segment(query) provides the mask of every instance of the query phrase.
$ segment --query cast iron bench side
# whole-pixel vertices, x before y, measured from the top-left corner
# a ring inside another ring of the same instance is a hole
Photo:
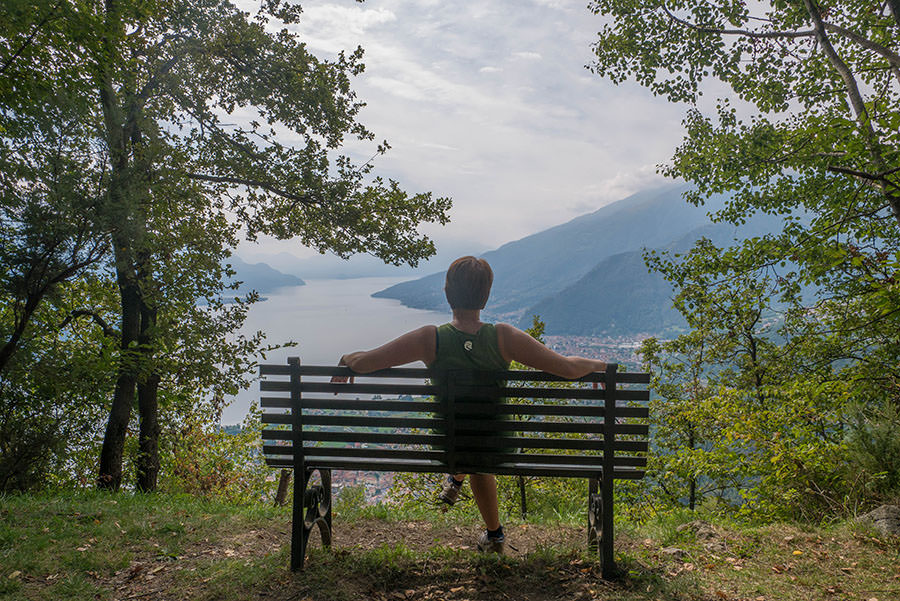
[[[603,577],[611,577],[616,571],[613,553],[613,480],[643,478],[648,444],[648,374],[619,372],[615,363],[606,370],[572,381],[539,371],[492,371],[491,378],[505,382],[504,388],[465,385],[472,372],[443,373],[442,387],[432,383],[436,371],[414,368],[394,368],[356,376],[356,383],[331,384],[331,375],[355,375],[346,367],[301,365],[298,358],[290,358],[287,365],[260,365],[263,418],[263,450],[267,465],[295,470],[294,487],[291,570],[302,569],[310,532],[318,526],[324,547],[331,544],[331,469],[402,472],[465,473],[589,478],[588,545],[601,551]],[[460,402],[466,395],[504,397],[499,404]],[[500,421],[482,420],[499,414],[507,417]],[[319,484],[309,484],[315,472],[319,472]],[[593,382],[605,384],[605,388],[584,386]],[[456,452],[461,444],[468,453]]]

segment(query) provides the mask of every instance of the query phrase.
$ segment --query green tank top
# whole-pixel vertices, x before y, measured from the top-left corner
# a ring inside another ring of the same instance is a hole
[[[437,327],[435,362],[430,366],[435,369],[466,369],[489,370],[507,370],[510,364],[503,359],[498,347],[496,327],[492,324],[483,324],[476,334],[469,334],[459,330],[451,324],[449,323]]]
[[[429,366],[437,371],[433,382],[442,388],[446,383],[441,370],[473,370],[496,371],[508,369],[510,363],[503,359],[498,347],[496,327],[492,324],[483,324],[476,334],[464,333],[448,323],[437,328],[435,361]],[[491,394],[485,397],[462,394],[454,397],[454,404],[451,409],[456,425],[454,429],[458,441],[455,445],[457,464],[449,466],[453,472],[458,465],[476,471],[486,461],[494,461],[497,453],[514,452],[514,449],[470,444],[460,442],[460,437],[478,438],[502,434],[501,422],[505,421],[502,415],[490,407],[498,407],[505,400]],[[507,382],[497,380],[489,374],[456,374],[450,377],[457,383],[482,387],[503,388]],[[485,404],[485,408],[474,413],[456,410],[456,402]],[[482,426],[490,422],[497,424],[497,430],[492,432],[483,428],[465,427],[475,420]],[[439,428],[435,433],[444,434]],[[438,399],[443,400],[439,393]]]

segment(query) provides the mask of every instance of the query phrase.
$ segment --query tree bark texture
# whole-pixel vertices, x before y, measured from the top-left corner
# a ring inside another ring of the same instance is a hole
[[[136,464],[137,480],[137,489],[145,492],[151,492],[156,490],[160,466],[159,455],[159,438],[160,428],[158,418],[158,395],[160,374],[153,368],[148,374],[141,377],[137,382],[138,405],[140,425],[139,436],[139,453]],[[157,308],[147,306],[146,298],[141,298],[141,330],[139,339],[143,366],[147,364],[152,357],[152,346],[157,317]]]
[[[159,452],[159,438],[160,428],[158,420],[158,391],[160,379],[159,374],[153,373],[143,382],[139,382],[137,388],[140,423],[139,442],[139,453],[136,464],[137,480],[137,489],[143,492],[152,492],[156,490],[160,467]]]
[[[279,482],[274,502],[275,507],[284,506],[287,500],[287,495],[290,489],[291,475],[291,470],[287,469],[282,469],[280,472]]]
[[[121,484],[124,444],[135,398],[135,388],[137,381],[137,351],[134,347],[138,341],[141,327],[141,303],[139,287],[133,277],[129,277],[117,268],[122,304],[121,310],[122,320],[120,349],[121,355],[111,409],[101,451],[98,481],[98,486],[103,489],[118,490]]]
[[[527,516],[527,503],[525,483],[524,476],[520,475],[516,477],[519,491],[521,516],[524,520]]]

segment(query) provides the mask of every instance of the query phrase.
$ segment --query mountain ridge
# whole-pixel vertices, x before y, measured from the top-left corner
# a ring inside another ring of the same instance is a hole
[[[681,327],[684,321],[671,305],[672,288],[659,274],[650,273],[641,256],[645,248],[685,252],[702,236],[713,239],[717,244],[774,230],[774,218],[769,216],[756,217],[741,228],[711,222],[707,214],[723,207],[727,198],[723,195],[713,196],[701,208],[690,205],[681,198],[688,185],[675,185],[641,192],[564,223],[509,243],[480,255],[491,264],[495,274],[492,296],[484,312],[487,319],[511,321],[523,327],[530,325],[532,315],[539,315],[545,323],[547,334],[604,335],[660,334]],[[438,272],[418,279],[400,283],[375,293],[374,297],[395,299],[412,308],[440,310],[446,307],[442,287],[445,272]]]

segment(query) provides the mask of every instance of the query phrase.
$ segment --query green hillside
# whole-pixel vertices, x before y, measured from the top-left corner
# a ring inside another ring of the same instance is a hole
[[[531,324],[531,315],[539,315],[545,323],[547,334],[570,335],[601,335],[668,334],[684,327],[684,319],[672,306],[673,288],[659,273],[648,271],[641,250],[611,256],[603,260],[579,280],[555,294],[548,296],[526,310],[518,325],[525,328]],[[683,253],[690,249],[698,238],[705,237],[720,245],[726,246],[741,238],[759,235],[772,231],[777,225],[774,219],[763,216],[751,220],[740,228],[725,224],[710,224],[696,228],[681,238],[659,249],[672,253]]]

